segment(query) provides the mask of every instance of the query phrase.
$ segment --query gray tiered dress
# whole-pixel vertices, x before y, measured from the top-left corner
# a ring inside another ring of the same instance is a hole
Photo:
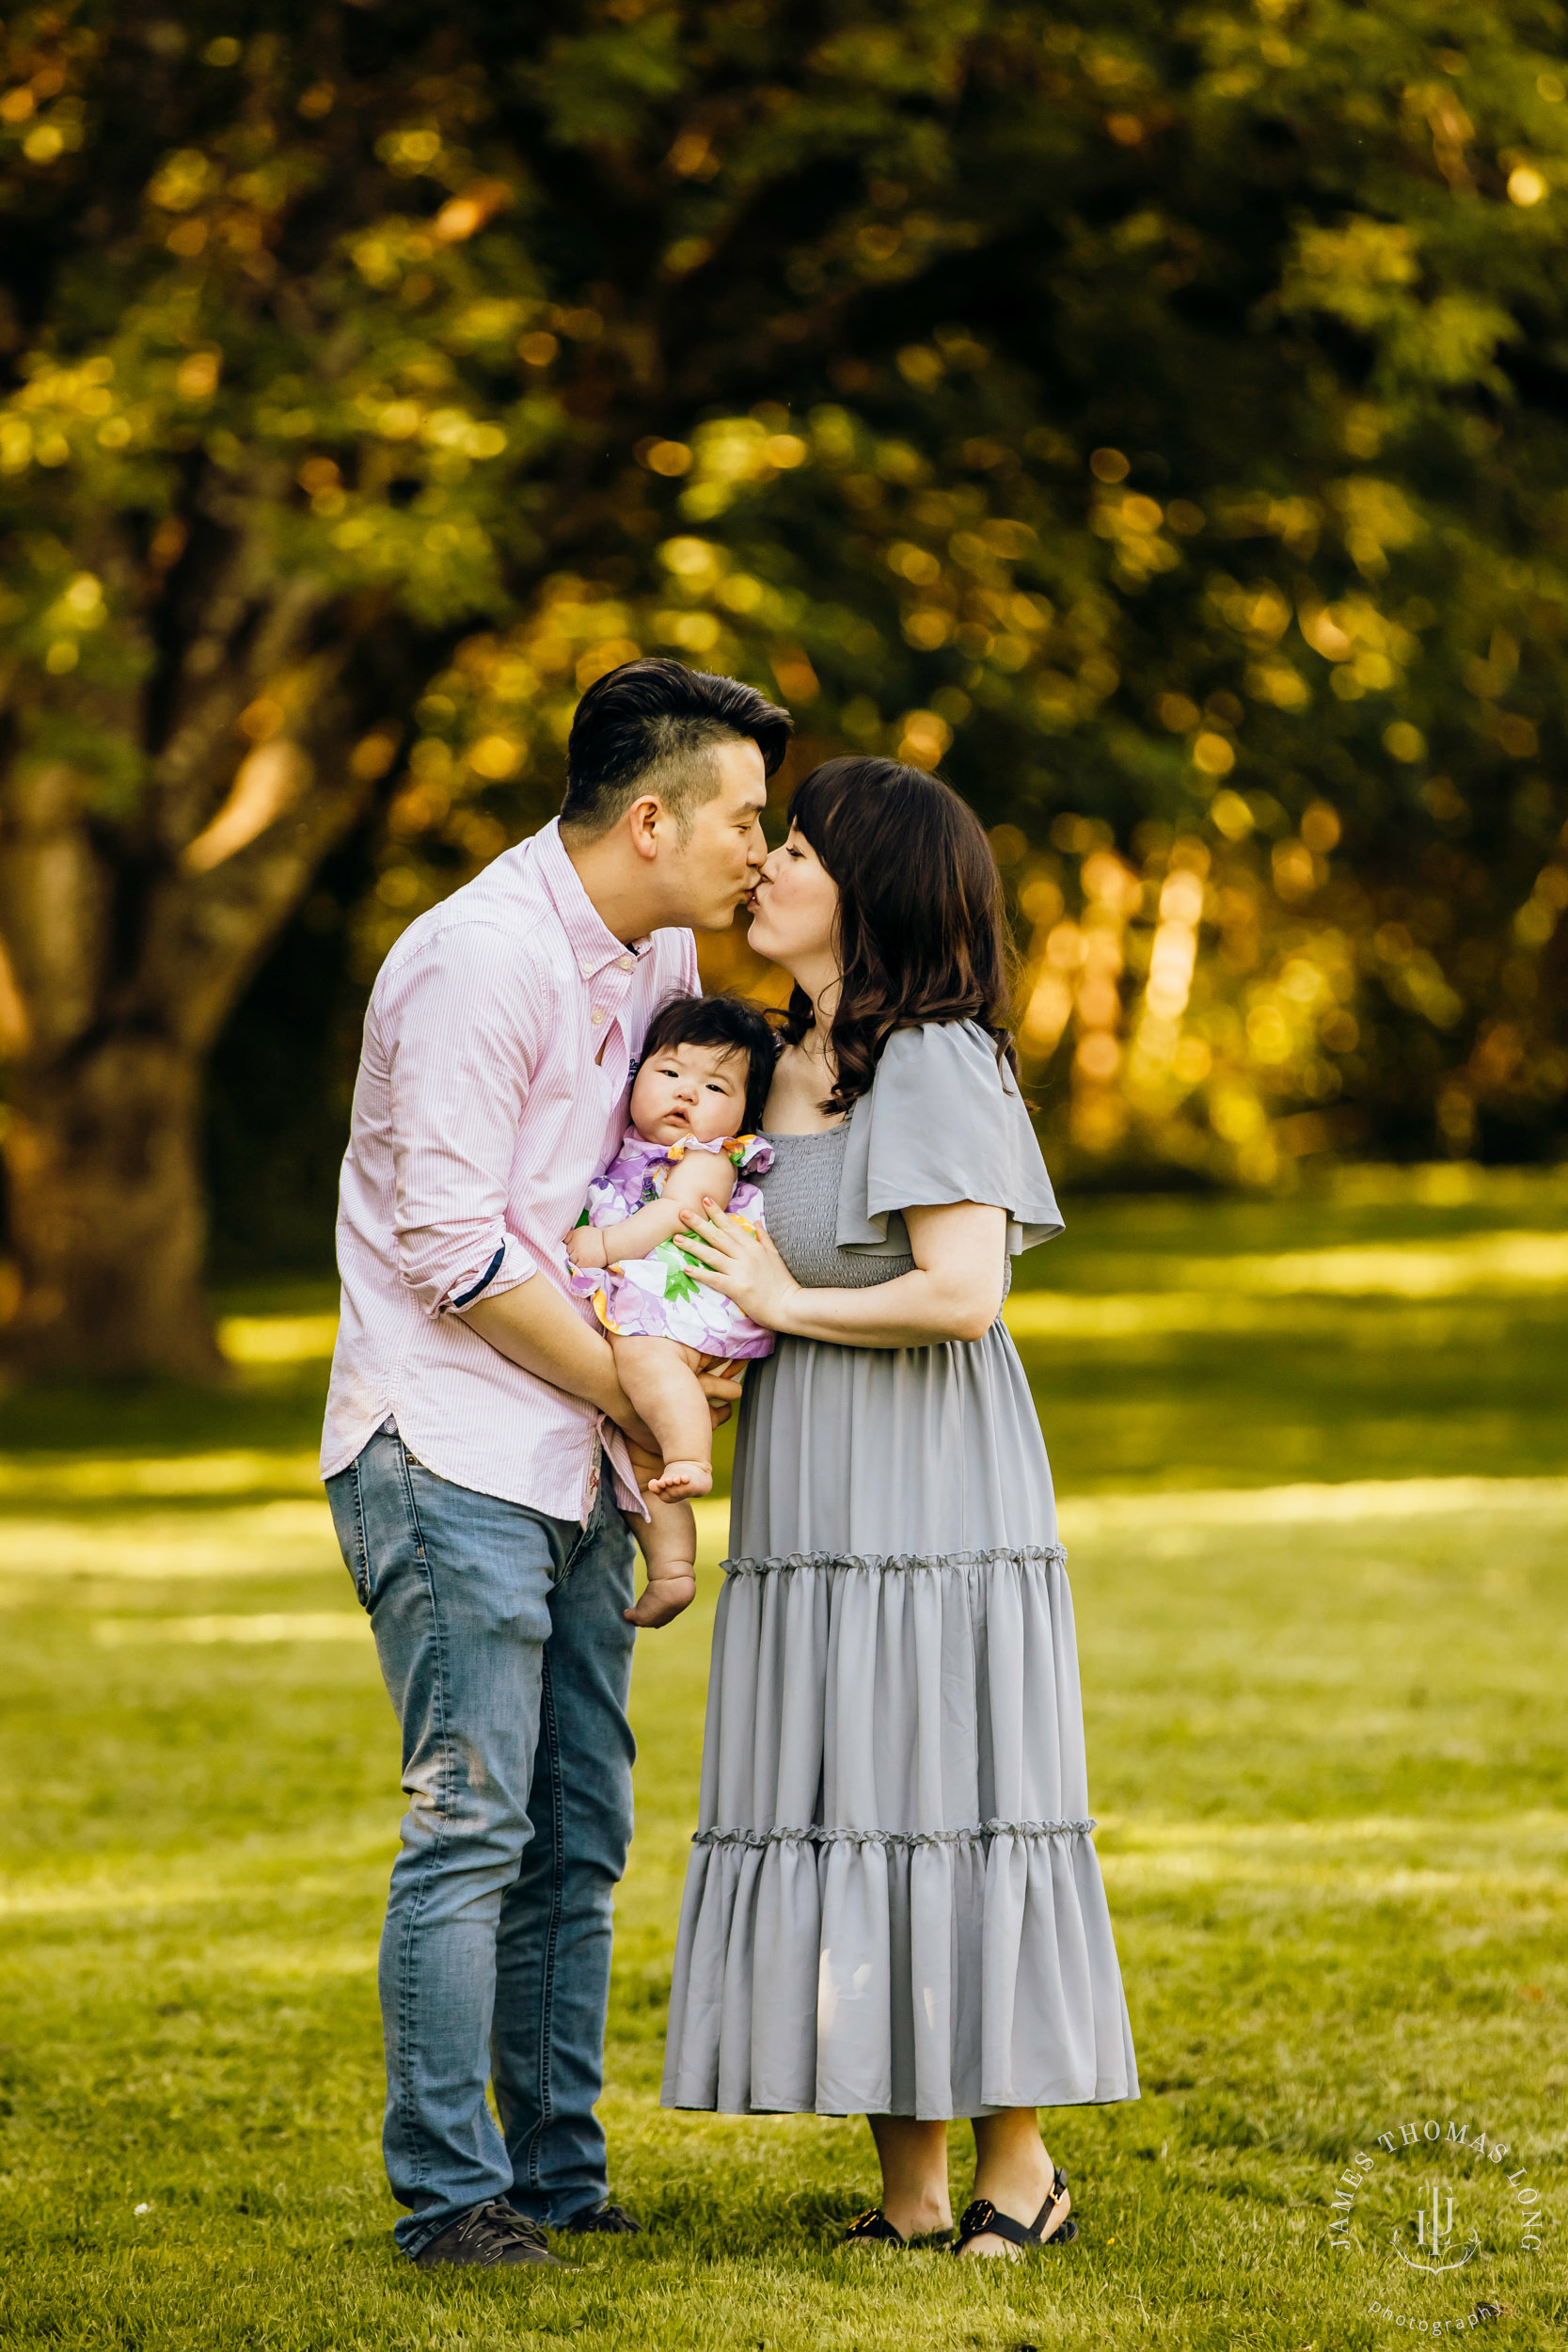
[[[751,1372],[736,1438],[729,1557],[715,1626],[700,1809],[678,1935],[663,2089],[665,2106],[737,2112],[888,2113],[941,2120],[1012,2106],[1127,2100],[1138,2095],[1130,2027],[1088,1809],[1072,1611],[1044,1444],[1022,1367],[1000,1316],[981,1341],[897,1349],[859,1348],[787,1338]],[[1006,1207],[1008,1256],[1061,1232],[1061,1220],[1022,1102],[985,1034],[971,1024],[932,1025],[895,1032],[849,1120],[825,1133],[770,1136],[776,1160],[762,1181],[768,1227],[797,1280],[813,1287],[863,1287],[911,1270],[902,1208],[969,1200]]]

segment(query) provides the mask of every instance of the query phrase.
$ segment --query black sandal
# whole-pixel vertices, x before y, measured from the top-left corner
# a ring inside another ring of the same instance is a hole
[[[844,2246],[875,2244],[891,2246],[902,2251],[940,2243],[944,2246],[949,2243],[946,2232],[931,2233],[907,2239],[887,2218],[880,2207],[863,2212],[850,2223],[840,2244]]]
[[[1046,2231],[1043,2225],[1068,2190],[1067,2176],[1057,2168],[1054,2172],[1051,2192],[1032,2225],[1026,2226],[1000,2212],[989,2199],[973,2200],[960,2217],[958,2236],[952,2250],[960,2255],[967,2245],[981,2234],[993,2234],[1025,2250],[1046,2246],[1063,2246],[1075,2240],[1079,2235],[1077,2221],[1069,2215],[1053,2230]]]

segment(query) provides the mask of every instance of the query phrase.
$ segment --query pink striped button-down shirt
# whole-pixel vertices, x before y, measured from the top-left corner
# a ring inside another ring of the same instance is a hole
[[[620,1434],[604,1429],[594,1408],[510,1362],[451,1310],[542,1276],[566,1291],[562,1240],[582,1212],[588,1183],[612,1157],[625,1128],[629,1074],[652,1015],[670,997],[698,991],[691,934],[668,929],[628,947],[607,930],[584,891],[552,822],[409,927],[386,959],[371,996],[341,1188],[338,1242],[342,1303],[322,1445],[323,1477],[345,1468],[390,1414],[417,1460],[446,1481],[583,1523],[596,1490],[601,1434],[609,1445],[622,1504],[640,1509]]]

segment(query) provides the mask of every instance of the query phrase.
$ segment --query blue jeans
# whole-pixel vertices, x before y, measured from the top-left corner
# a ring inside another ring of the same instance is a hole
[[[392,1877],[379,1969],[388,2087],[383,2146],[392,2193],[408,2210],[394,2233],[410,2257],[475,2203],[500,2197],[530,2217],[554,2225],[606,2197],[606,2140],[594,2108],[601,2090],[614,1886],[623,1874],[631,1834],[633,1741],[626,1712],[635,1630],[621,1615],[633,1596],[632,1546],[605,1465],[588,1528],[450,1484],[422,1468],[389,1426],[326,1486],[340,1545],[372,1624],[383,1674],[402,1725],[403,1787],[409,1799]],[[494,2083],[500,2130],[485,2104],[486,2079]]]

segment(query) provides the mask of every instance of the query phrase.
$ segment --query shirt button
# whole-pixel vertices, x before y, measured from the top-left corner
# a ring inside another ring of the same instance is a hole
[[[636,959],[630,955],[624,955],[618,961],[620,969],[626,972],[630,972],[635,968]]]
[[[580,974],[585,977],[591,975],[594,967],[591,960],[582,957],[578,966]]]
[[[591,1021],[594,1025],[601,1025],[606,1018],[604,1011],[595,1007],[591,1012]]]

